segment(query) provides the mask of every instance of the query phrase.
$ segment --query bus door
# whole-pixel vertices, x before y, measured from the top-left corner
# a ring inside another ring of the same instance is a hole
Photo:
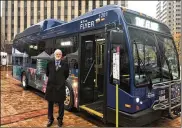
[[[103,100],[104,94],[103,96],[104,84],[104,80],[105,76],[104,69],[104,40],[105,42],[104,36],[104,32],[102,31],[96,31],[92,32],[84,33],[84,35],[81,35],[80,40],[80,48],[81,46],[80,53],[80,78],[79,76],[80,82],[80,91],[79,89],[80,95],[79,93],[80,108],[100,118],[103,118]]]
[[[94,46],[95,42],[94,39],[94,35],[86,35],[81,37],[81,52],[80,69],[80,104],[84,104],[95,101],[94,100],[94,80],[95,76],[94,72],[95,58],[94,54],[95,50]]]

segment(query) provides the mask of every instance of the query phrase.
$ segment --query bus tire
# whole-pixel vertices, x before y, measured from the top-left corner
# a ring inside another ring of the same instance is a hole
[[[27,90],[28,88],[28,80],[27,76],[25,72],[23,72],[21,76],[21,84],[24,90]]]
[[[72,111],[74,103],[74,99],[73,90],[71,84],[67,81],[66,80],[65,85],[66,99],[65,98],[64,105],[65,109],[69,111]]]

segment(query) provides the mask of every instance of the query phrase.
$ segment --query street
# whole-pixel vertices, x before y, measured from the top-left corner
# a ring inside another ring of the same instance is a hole
[[[43,94],[39,92],[32,88],[29,88],[31,89],[25,91],[21,86],[20,82],[11,77],[11,72],[8,72],[8,78],[6,78],[6,71],[1,71],[1,126],[4,127],[45,127],[47,123],[47,103],[45,99],[44,101]],[[74,126],[95,127],[99,126],[100,127],[105,126],[102,122],[92,117],[85,113],[81,112],[69,112],[65,110],[65,114],[63,122],[63,127]],[[146,126],[144,127],[180,127],[180,116],[179,118],[172,120],[164,118],[161,118],[161,119]],[[56,105],[55,104],[54,112],[54,116],[55,120],[53,126],[54,127],[58,126],[57,125],[57,120],[56,120],[58,109]],[[109,124],[106,126],[113,126],[115,125]]]

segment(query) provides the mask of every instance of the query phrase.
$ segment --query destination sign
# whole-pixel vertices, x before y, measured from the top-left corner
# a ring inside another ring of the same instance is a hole
[[[159,22],[155,21],[154,20],[147,17],[145,17],[141,15],[136,14],[129,12],[124,12],[124,16],[127,23],[137,26],[145,28],[156,31],[170,34],[170,30],[169,29],[166,25]]]
[[[144,19],[140,17],[135,17],[135,21],[137,26],[143,27],[149,29],[151,29],[155,31],[159,31],[159,24],[156,23],[149,20]]]

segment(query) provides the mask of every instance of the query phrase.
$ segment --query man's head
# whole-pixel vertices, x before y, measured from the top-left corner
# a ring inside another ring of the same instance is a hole
[[[62,57],[62,51],[60,49],[56,49],[54,53],[55,59],[56,60],[60,60]]]

